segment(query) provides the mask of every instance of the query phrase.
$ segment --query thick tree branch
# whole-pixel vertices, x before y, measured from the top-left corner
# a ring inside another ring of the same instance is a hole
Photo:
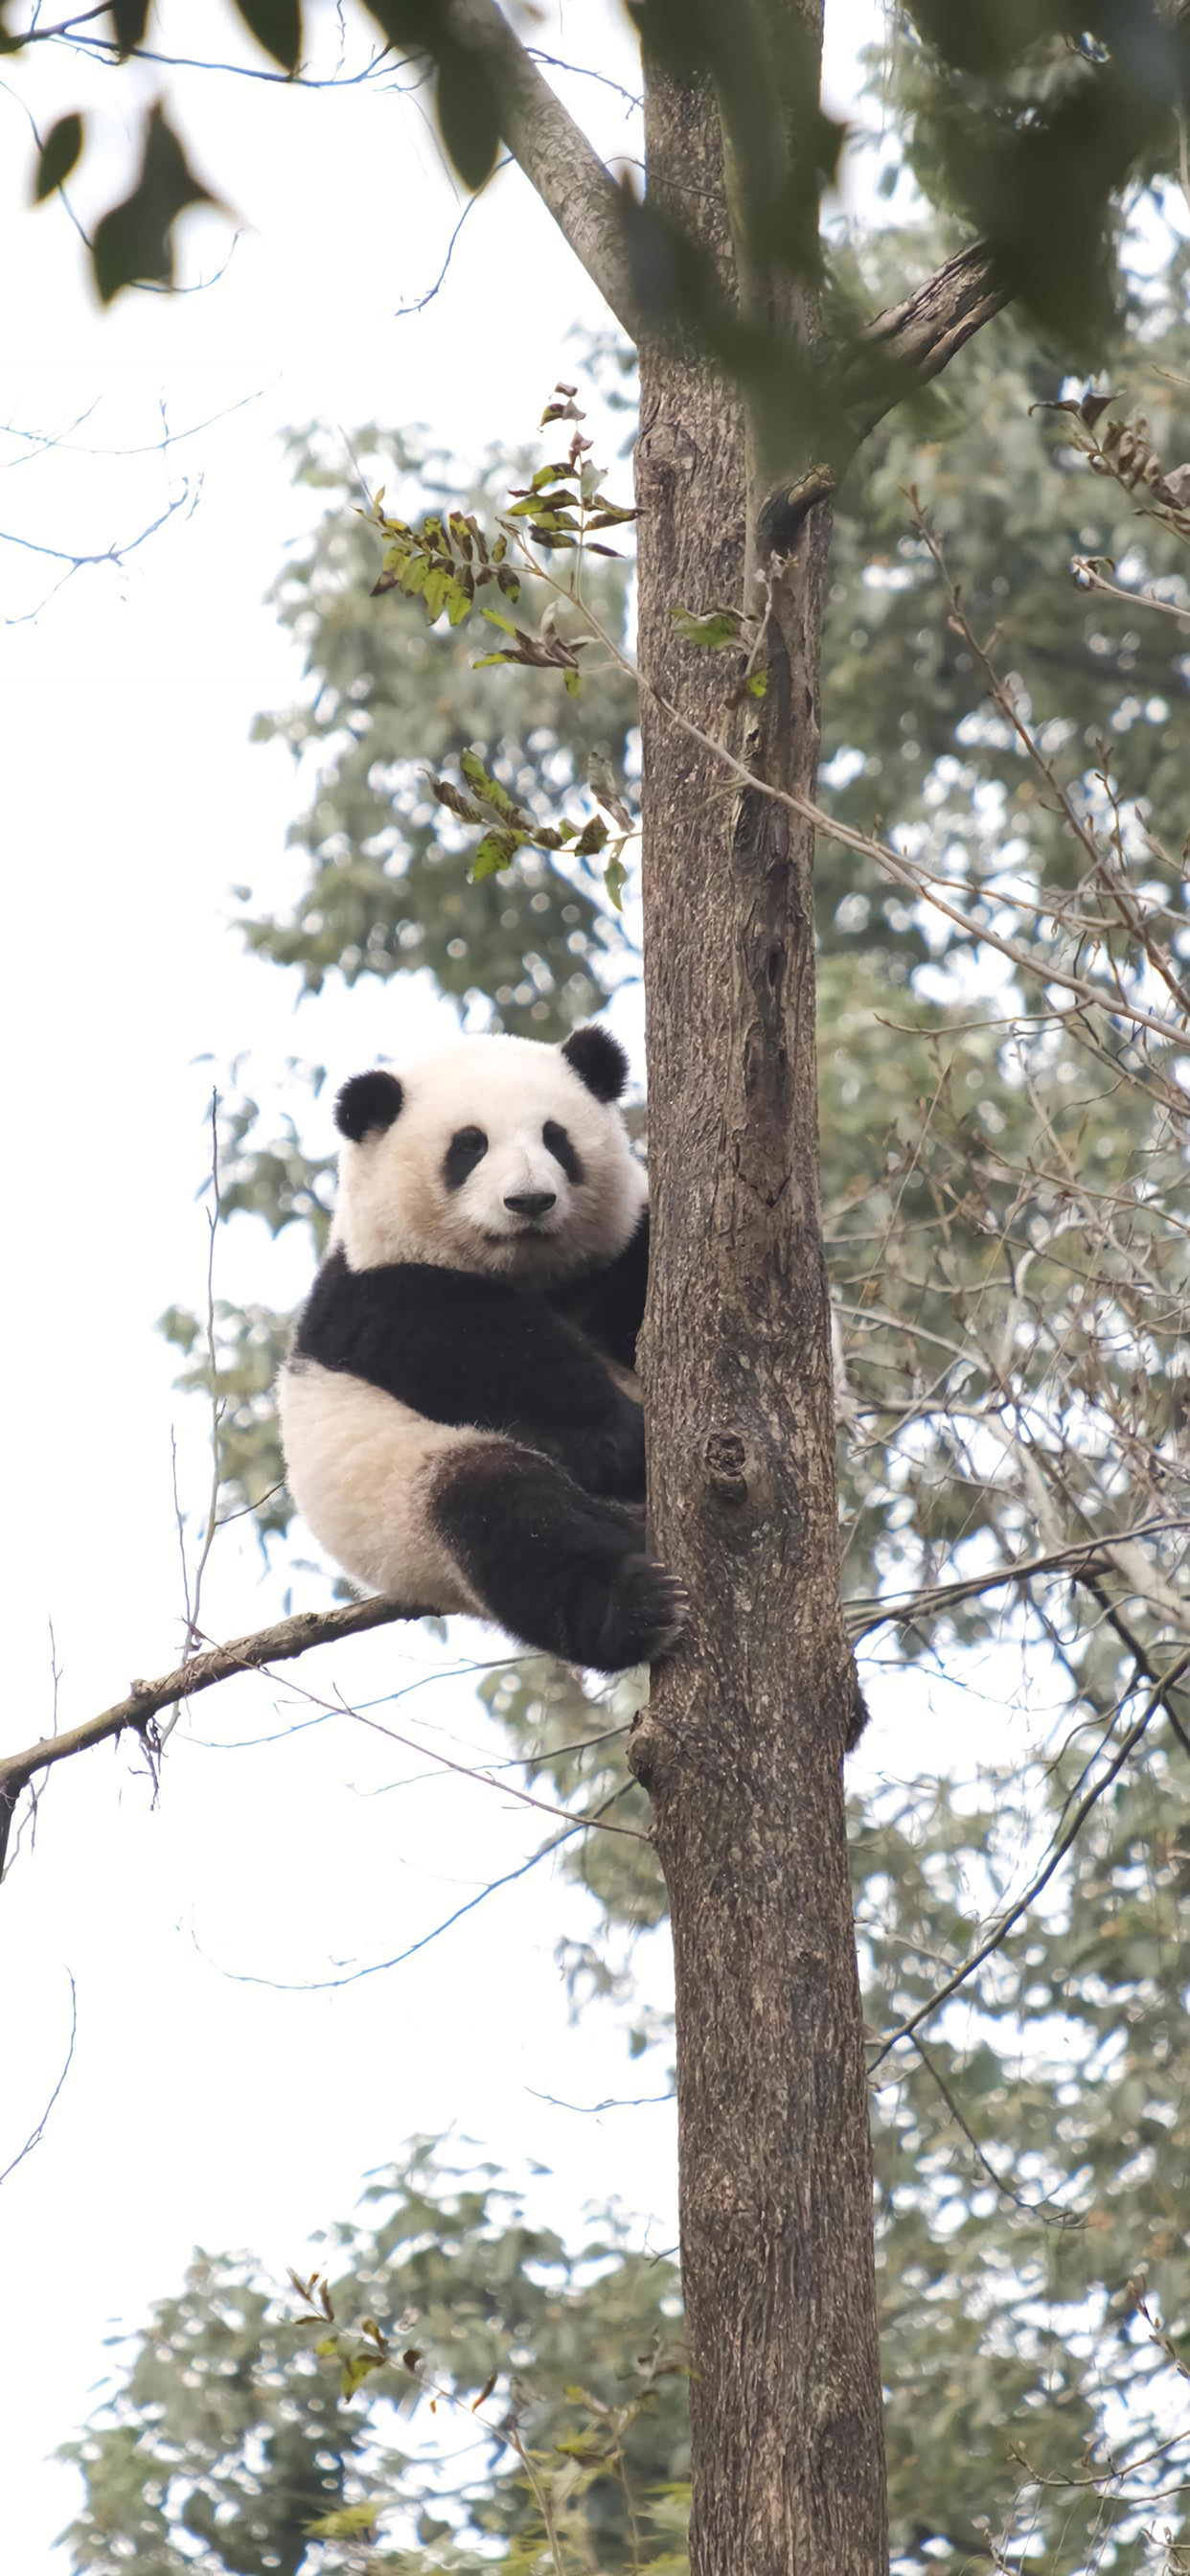
[[[771,553],[789,554],[809,509],[835,494],[856,451],[886,413],[917,387],[937,376],[972,336],[1009,303],[1008,291],[997,285],[988,249],[977,241],[945,263],[907,298],[877,315],[864,329],[861,345],[844,374],[842,393],[849,429],[840,455],[814,465],[794,482],[781,484],[770,496],[762,516],[762,543]],[[873,352],[875,364],[865,364],[865,350]]]
[[[134,1682],[127,1698],[75,1727],[0,1759],[0,1871],[17,1802],[35,1774],[132,1729],[152,1752],[151,1722],[162,1710],[236,1675],[299,1656],[315,1645],[339,1640],[400,1620],[415,1620],[430,1614],[381,1597],[329,1612],[299,1614],[260,1631],[197,1655],[158,1681]]]
[[[508,147],[609,307],[634,341],[640,336],[639,312],[624,235],[623,204],[619,190],[591,144],[555,94],[493,0],[450,0],[447,16],[452,36],[485,70],[499,101],[501,128]]]
[[[989,251],[978,241],[954,256],[902,302],[881,312],[867,327],[863,338],[919,382],[929,381],[940,372],[973,335],[1009,303],[1008,291],[996,284]],[[873,411],[869,427],[882,415]]]

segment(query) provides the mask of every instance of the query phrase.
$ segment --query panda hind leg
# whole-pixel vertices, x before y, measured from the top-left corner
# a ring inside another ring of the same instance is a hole
[[[643,1552],[643,1514],[587,1495],[564,1470],[540,1454],[500,1438],[455,1454],[437,1469],[430,1504],[435,1525],[471,1589],[495,1621],[528,1646],[607,1673],[658,1660],[676,1642],[685,1624],[686,1603],[675,1578]]]

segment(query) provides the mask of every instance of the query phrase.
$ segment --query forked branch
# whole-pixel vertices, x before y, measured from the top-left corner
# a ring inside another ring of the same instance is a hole
[[[634,343],[641,338],[642,318],[625,226],[626,199],[591,144],[553,91],[494,0],[449,0],[448,17],[454,39],[482,65],[498,98],[504,141],[589,276]],[[995,280],[989,252],[978,242],[952,257],[908,297],[871,320],[844,371],[843,399],[850,421],[845,453],[774,498],[774,511],[799,520],[813,503],[834,491],[852,455],[882,416],[915,385],[929,381],[1010,299]],[[776,551],[788,551],[788,540],[775,525],[771,540]]]

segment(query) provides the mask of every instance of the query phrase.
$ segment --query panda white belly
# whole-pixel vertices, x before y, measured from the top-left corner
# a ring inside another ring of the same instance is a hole
[[[488,1615],[483,1600],[465,1583],[460,1568],[437,1531],[429,1508],[431,1483],[446,1461],[473,1447],[491,1448],[493,1434],[432,1422],[389,1394],[344,1371],[328,1369],[308,1357],[283,1368],[276,1390],[290,1491],[315,1538],[353,1580],[419,1609]]]

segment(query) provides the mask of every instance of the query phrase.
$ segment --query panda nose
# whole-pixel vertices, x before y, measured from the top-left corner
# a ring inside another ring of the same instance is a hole
[[[556,1193],[549,1191],[530,1191],[506,1196],[504,1206],[510,1211],[530,1219],[538,1219],[556,1204]]]

